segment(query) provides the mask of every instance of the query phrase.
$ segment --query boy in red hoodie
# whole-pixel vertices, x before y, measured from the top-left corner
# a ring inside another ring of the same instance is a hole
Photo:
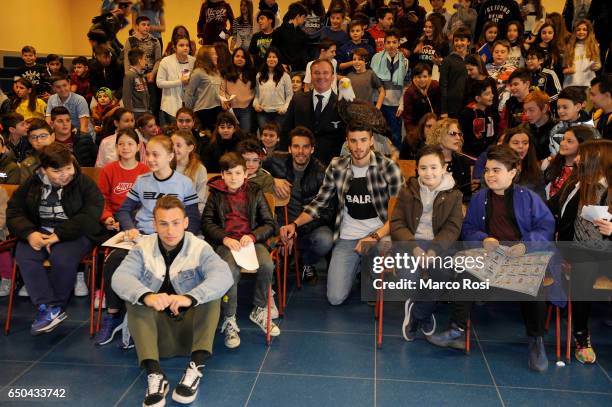
[[[266,240],[274,235],[276,227],[272,214],[262,191],[256,184],[247,181],[246,163],[243,157],[233,152],[223,154],[219,161],[221,176],[214,177],[208,183],[210,193],[202,217],[202,230],[206,241],[211,244],[219,255],[229,266],[234,278],[234,284],[222,299],[221,311],[224,318],[221,330],[225,335],[224,345],[229,348],[235,348],[240,345],[239,328],[236,321],[237,299],[237,288],[241,268],[236,262],[234,254],[253,244],[259,266],[257,270],[254,298],[254,307],[249,318],[265,332],[267,321],[268,287],[273,278],[274,265],[265,244]],[[271,321],[270,336],[280,336],[280,329]],[[272,306],[271,315],[275,313]]]

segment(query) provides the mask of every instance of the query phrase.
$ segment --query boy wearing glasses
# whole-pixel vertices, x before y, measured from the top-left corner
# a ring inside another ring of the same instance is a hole
[[[20,163],[20,185],[32,175],[40,163],[39,153],[44,147],[53,143],[56,140],[51,127],[46,121],[36,118],[28,121],[27,139],[34,150]]]

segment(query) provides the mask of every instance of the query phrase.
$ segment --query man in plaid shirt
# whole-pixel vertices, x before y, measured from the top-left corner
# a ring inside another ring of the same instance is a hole
[[[341,305],[349,295],[356,275],[358,271],[365,243],[375,243],[383,238],[387,239],[390,232],[387,210],[389,198],[397,195],[403,182],[399,167],[390,159],[372,150],[374,139],[370,127],[358,124],[349,124],[347,131],[347,143],[350,155],[333,158],[326,170],[324,181],[316,197],[292,223],[281,228],[281,238],[286,242],[296,237],[296,229],[318,217],[319,211],[329,206],[335,195],[338,200],[338,211],[336,215],[334,237],[334,246],[328,272],[327,289],[328,301],[333,305]]]

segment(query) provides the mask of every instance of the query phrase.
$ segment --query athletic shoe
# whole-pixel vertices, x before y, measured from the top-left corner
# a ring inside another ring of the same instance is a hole
[[[576,332],[574,338],[576,345],[575,356],[578,361],[584,364],[590,364],[595,363],[596,359],[596,355],[593,348],[591,344],[591,339],[589,334],[587,330],[587,332]]]
[[[271,318],[274,319],[278,319],[279,317],[279,312],[277,306],[275,302],[274,297],[272,297],[271,312]],[[274,296],[275,292],[273,290],[272,292],[272,296]]]
[[[191,361],[180,381],[174,390],[172,395],[172,399],[177,402],[183,404],[190,404],[196,399],[200,382],[203,374],[200,370],[204,367],[203,365],[197,366]]]
[[[257,325],[262,329],[264,333],[267,333],[267,309],[261,307],[255,306],[250,314],[249,319]],[[280,330],[276,324],[271,319],[270,324],[270,336],[276,336],[280,335]]]
[[[44,304],[38,305],[38,311],[35,319],[31,327],[31,335],[39,335],[53,331],[61,322],[67,318],[66,313],[62,311],[61,307],[57,306],[48,306]]]
[[[409,298],[405,303],[405,315],[402,326],[402,333],[405,340],[410,342],[414,340],[418,331],[418,327],[419,323],[414,317],[413,319],[412,311],[414,304]]]
[[[123,325],[123,317],[119,313],[113,314],[105,313],[100,331],[96,334],[95,341],[95,345],[102,346],[107,344],[113,341],[115,334],[122,331]]]
[[[74,290],[74,295],[77,297],[84,297],[88,295],[89,294],[87,286],[85,282],[84,273],[82,272],[78,272],[76,278],[76,280]]]
[[[462,329],[453,322],[447,330],[440,333],[426,336],[426,339],[431,343],[437,346],[442,347],[447,347],[460,350],[465,350],[466,343],[465,338],[466,333],[464,329]]]
[[[27,289],[25,285],[23,285],[18,292],[18,296],[21,297],[29,297],[29,295]]]
[[[165,398],[169,390],[169,384],[164,374],[160,373],[152,373],[147,376],[147,381],[148,381],[146,394],[143,403],[143,407],[161,407],[165,406],[166,402]]]
[[[313,284],[316,282],[317,278],[316,270],[314,266],[310,265],[304,265],[302,268],[302,281],[307,283],[311,283]]]
[[[429,336],[434,334],[436,329],[436,320],[434,315],[433,314],[426,320],[419,321],[419,325],[422,333],[426,336]]]
[[[237,348],[240,344],[240,338],[238,334],[240,331],[236,321],[235,315],[230,317],[225,317],[221,329],[221,333],[224,333],[225,335],[224,343],[227,348],[232,349]]]
[[[2,278],[0,282],[0,297],[5,297],[10,295],[11,281],[12,280],[8,279]]]
[[[542,336],[535,337],[530,335],[528,338],[528,350],[529,354],[528,365],[530,369],[536,371],[540,372],[544,372],[548,367],[548,361],[544,344]]]

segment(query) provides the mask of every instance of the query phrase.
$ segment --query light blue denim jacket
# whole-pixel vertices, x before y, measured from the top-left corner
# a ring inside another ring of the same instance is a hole
[[[222,297],[233,284],[233,278],[228,265],[217,255],[209,244],[189,232],[185,232],[183,247],[170,266],[169,274],[170,282],[177,294],[187,294],[193,297],[200,304],[209,302]],[[143,294],[151,292],[158,292],[163,282],[166,271],[164,259],[160,251],[157,234],[152,234],[144,237],[129,253],[115,272],[112,279],[112,288],[120,298],[133,304],[139,304],[139,299]]]

